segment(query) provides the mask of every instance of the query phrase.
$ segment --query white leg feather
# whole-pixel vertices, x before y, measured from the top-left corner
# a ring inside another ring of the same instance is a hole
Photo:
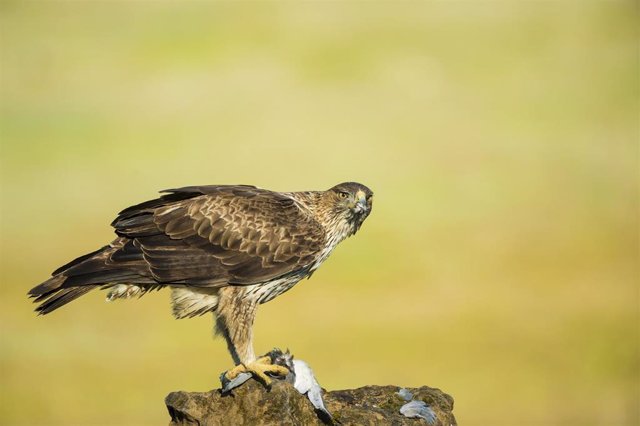
[[[172,291],[173,315],[179,319],[197,316],[215,310],[218,304],[218,289],[208,289],[188,287],[172,287]]]

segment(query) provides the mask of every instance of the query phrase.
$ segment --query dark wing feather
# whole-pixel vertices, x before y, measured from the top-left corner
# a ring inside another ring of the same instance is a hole
[[[109,245],[72,261],[55,271],[50,279],[30,290],[29,295],[42,304],[36,310],[45,315],[95,288],[110,283],[136,284],[148,289],[157,288],[165,284],[184,284],[204,286],[245,285],[263,282],[300,270],[310,265],[323,247],[324,235],[322,227],[310,217],[299,210],[294,201],[285,195],[248,186],[201,186],[171,190],[160,198],[142,203],[123,210],[112,224],[119,237]]]
[[[47,314],[83,295],[93,289],[102,285],[112,283],[128,283],[141,285],[148,289],[156,288],[157,284],[152,278],[147,265],[138,249],[138,254],[132,254],[129,241],[123,238],[118,238],[113,243],[87,255],[78,258],[55,271],[52,277],[29,291],[29,295],[41,304],[35,310],[41,314]],[[118,258],[114,260],[116,253]]]
[[[314,220],[299,209],[291,198],[282,194],[247,186],[208,186],[176,189],[160,198],[124,210],[113,223],[118,235],[133,239],[135,247],[139,248],[154,278],[161,283],[181,283],[206,286],[217,286],[226,284],[245,285],[263,282],[297,271],[311,264],[323,247],[324,235],[322,227]]]
[[[47,298],[43,297],[38,298],[34,301],[38,302],[43,301],[36,309],[39,315],[44,315],[49,313],[85,294],[95,288],[95,285],[86,285],[79,287],[74,287],[61,289]]]

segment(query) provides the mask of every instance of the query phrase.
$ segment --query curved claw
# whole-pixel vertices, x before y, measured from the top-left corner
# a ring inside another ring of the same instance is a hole
[[[249,377],[244,374],[249,373],[255,378],[267,386],[270,386],[272,380],[267,374],[278,376],[286,376],[290,372],[288,368],[272,363],[270,356],[265,356],[247,364],[240,364],[223,374],[221,379],[223,383],[231,384],[240,381],[232,387],[238,386],[246,381]],[[241,380],[237,380],[239,377]]]
[[[252,377],[252,373],[244,372],[239,374],[235,378],[231,380],[227,379],[225,373],[222,373],[220,376],[221,386],[222,384],[221,393],[225,394],[238,387],[242,385]]]

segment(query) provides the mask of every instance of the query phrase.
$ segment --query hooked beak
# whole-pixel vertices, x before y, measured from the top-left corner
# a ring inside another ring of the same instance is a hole
[[[362,191],[358,191],[356,195],[357,201],[354,206],[354,210],[356,213],[360,213],[365,212],[368,210],[368,205],[366,197],[366,194]]]

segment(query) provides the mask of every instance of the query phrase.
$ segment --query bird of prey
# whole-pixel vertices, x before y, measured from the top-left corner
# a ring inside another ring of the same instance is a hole
[[[193,186],[162,191],[163,196],[122,210],[112,223],[117,237],[108,245],[76,259],[54,271],[49,279],[29,291],[29,295],[41,304],[35,310],[43,316],[96,288],[107,290],[107,301],[143,296],[148,291],[167,287],[171,289],[173,315],[178,319],[197,316],[210,312],[214,314],[217,333],[223,336],[236,366],[225,373],[228,381],[246,371],[268,384],[267,374],[287,375],[286,369],[271,362],[269,357],[256,358],[252,342],[252,327],[258,305],[270,301],[313,273],[341,241],[357,232],[372,210],[372,191],[361,183],[345,182],[325,191],[277,192],[246,185],[223,185]]]

